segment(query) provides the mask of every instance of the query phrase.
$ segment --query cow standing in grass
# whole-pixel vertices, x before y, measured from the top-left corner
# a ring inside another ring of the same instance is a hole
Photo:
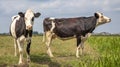
[[[30,51],[31,39],[33,30],[34,18],[41,16],[40,15],[40,13],[35,13],[30,9],[28,9],[25,13],[21,12],[18,13],[18,15],[12,17],[12,22],[10,28],[10,33],[14,39],[15,54],[16,57],[17,55],[17,48],[18,46],[20,56],[19,59],[19,64],[23,63],[23,48],[24,44],[23,46],[24,41],[27,41],[27,49],[26,47],[27,55],[27,60],[29,63],[30,59]]]
[[[100,12],[96,12],[95,14],[94,12],[94,16],[87,17],[83,17],[69,18],[45,18],[43,22],[44,32],[44,39],[47,46],[47,52],[50,57],[53,57],[53,55],[51,51],[50,46],[52,39],[56,37],[56,36],[60,38],[61,39],[74,38],[72,37],[76,38],[77,42],[76,55],[76,57],[79,57],[79,51],[81,48],[81,54],[82,54],[84,46],[84,43],[86,40],[97,26],[107,23],[111,21],[111,19],[105,16],[101,13]]]

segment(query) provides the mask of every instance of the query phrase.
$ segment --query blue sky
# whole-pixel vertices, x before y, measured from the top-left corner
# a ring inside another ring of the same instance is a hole
[[[41,16],[39,18],[35,19],[34,27],[34,31],[43,32],[43,19],[47,17],[66,18],[69,17],[74,17],[87,16],[85,17],[89,16],[93,16],[95,12],[100,11],[98,12],[102,12],[105,15],[111,18],[112,19],[111,23],[105,24],[100,26],[96,28],[94,32],[98,32],[96,33],[102,32],[119,33],[120,33],[120,24],[119,20],[120,16],[120,0],[1,0],[0,3],[0,33],[5,33],[9,32],[9,27],[11,23],[11,17],[15,15],[17,15],[17,13],[21,11],[24,12],[28,9],[30,8],[31,9],[35,12],[40,12],[41,14]]]

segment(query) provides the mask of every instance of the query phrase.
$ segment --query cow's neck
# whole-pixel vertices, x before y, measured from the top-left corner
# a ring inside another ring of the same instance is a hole
[[[87,31],[87,33],[92,33],[96,26],[97,20],[94,16],[90,17],[90,19],[93,19],[89,22],[88,20],[88,24],[90,25],[85,26],[85,27]]]
[[[27,38],[28,37],[32,37],[32,30],[26,30],[25,37]]]

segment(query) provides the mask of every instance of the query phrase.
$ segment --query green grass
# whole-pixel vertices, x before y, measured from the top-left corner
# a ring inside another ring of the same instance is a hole
[[[54,58],[50,58],[46,53],[46,46],[42,41],[42,36],[41,36],[34,35],[32,39],[31,50],[31,61],[29,65],[31,67],[119,67],[120,65],[120,36],[93,36],[88,39],[85,43],[85,45],[84,54],[78,58],[75,57],[76,47],[76,40],[74,39],[69,40],[65,41],[62,41],[58,39],[55,39],[52,43],[51,48],[53,53],[55,57]],[[0,67],[17,67],[19,57],[14,57],[14,49],[13,40],[11,36],[4,36],[0,35]],[[24,49],[24,61],[26,61],[26,54]],[[28,66],[27,64],[24,66],[22,67],[26,67]],[[24,45],[25,47],[27,46],[25,45]]]
[[[99,52],[100,56],[98,60],[98,65],[102,67],[119,67],[120,65],[120,59],[119,61],[120,57],[120,51],[119,53],[120,49],[120,37],[118,36],[100,36],[98,37],[91,37],[88,41],[93,48]]]

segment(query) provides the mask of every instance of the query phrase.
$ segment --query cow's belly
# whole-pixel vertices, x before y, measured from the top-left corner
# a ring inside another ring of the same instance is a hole
[[[72,36],[66,37],[61,37],[57,36],[57,38],[63,40],[67,40],[72,39],[76,37],[76,35]]]
[[[59,37],[62,38],[66,38],[73,37],[75,35],[71,35],[61,34],[55,34]]]
[[[61,32],[55,32],[57,33],[53,33],[58,37],[64,39],[75,37],[75,34],[73,33],[63,32],[65,33]]]

